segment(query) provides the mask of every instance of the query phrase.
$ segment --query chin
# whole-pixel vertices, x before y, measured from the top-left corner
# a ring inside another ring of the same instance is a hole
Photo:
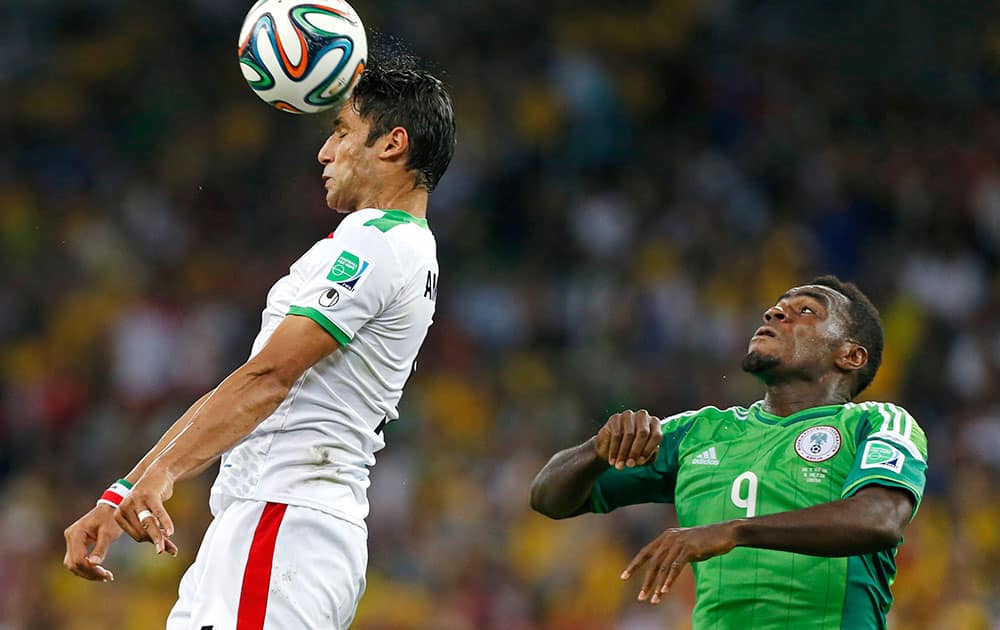
[[[769,355],[756,351],[750,351],[743,359],[741,365],[743,371],[752,374],[759,374],[770,370],[781,365],[781,359],[773,355]]]
[[[326,197],[326,205],[332,210],[338,213],[345,214],[350,213],[352,210],[344,207],[344,205],[338,202],[331,194]]]

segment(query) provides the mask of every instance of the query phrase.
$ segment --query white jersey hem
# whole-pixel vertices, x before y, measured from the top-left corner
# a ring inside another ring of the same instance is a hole
[[[359,527],[364,530],[367,536],[367,526],[364,519],[322,503],[308,500],[298,496],[281,494],[280,493],[249,496],[240,496],[220,491],[214,491],[210,494],[233,500],[269,502],[279,503],[312,509],[319,511]]]

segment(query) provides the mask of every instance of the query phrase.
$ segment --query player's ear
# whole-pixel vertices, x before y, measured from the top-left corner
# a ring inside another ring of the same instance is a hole
[[[864,346],[852,341],[844,341],[835,360],[836,365],[842,370],[847,371],[855,371],[864,367],[868,362],[868,351]]]
[[[382,144],[381,158],[391,160],[397,159],[405,155],[409,147],[409,140],[407,131],[404,127],[396,126],[379,140]]]

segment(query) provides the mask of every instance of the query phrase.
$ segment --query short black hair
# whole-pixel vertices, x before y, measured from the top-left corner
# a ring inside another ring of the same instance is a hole
[[[848,311],[849,337],[866,348],[868,352],[868,363],[859,370],[851,391],[852,399],[866,389],[873,380],[881,364],[884,346],[884,333],[879,312],[867,296],[853,283],[843,281],[833,275],[823,275],[813,279],[809,284],[829,287],[847,297],[850,303]]]
[[[353,103],[359,115],[371,125],[366,144],[371,147],[376,140],[398,126],[406,128],[409,139],[409,148],[406,167],[416,172],[416,184],[432,192],[451,161],[455,147],[456,125],[451,99],[442,82],[429,73],[411,68],[412,60],[403,58],[400,63],[384,62],[372,64],[363,72],[353,93]]]

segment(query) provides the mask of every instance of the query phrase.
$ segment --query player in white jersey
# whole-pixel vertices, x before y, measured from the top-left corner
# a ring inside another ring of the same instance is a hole
[[[66,529],[66,568],[86,579],[111,581],[114,575],[102,564],[109,545],[125,531],[137,541],[151,541],[158,552],[176,553],[173,522],[164,506],[176,480],[196,475],[221,456],[221,467],[211,493],[212,521],[194,562],[181,581],[178,600],[167,621],[168,630],[265,630],[348,627],[364,589],[368,472],[383,444],[382,427],[397,416],[397,404],[433,316],[438,279],[435,241],[425,218],[428,196],[447,167],[454,150],[455,127],[450,98],[439,80],[420,71],[380,68],[366,71],[319,153],[329,207],[348,214],[331,236],[313,245],[270,290],[250,359],[189,409],[128,474],[105,492],[97,506]]]

